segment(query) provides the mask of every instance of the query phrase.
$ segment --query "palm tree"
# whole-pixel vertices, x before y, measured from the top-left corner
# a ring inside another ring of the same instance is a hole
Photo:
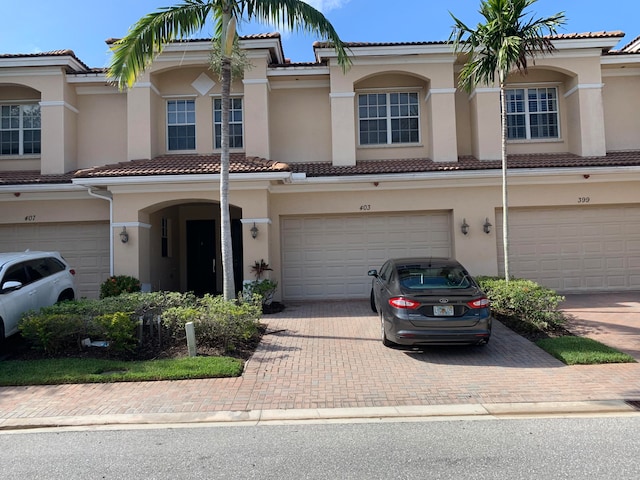
[[[132,86],[139,75],[163,49],[166,44],[176,39],[187,38],[200,31],[210,19],[215,27],[215,34],[212,40],[212,50],[219,43],[221,50],[221,99],[222,103],[220,196],[223,280],[223,297],[228,300],[235,298],[228,195],[229,183],[229,112],[231,73],[231,58],[234,42],[237,37],[236,23],[244,19],[250,21],[254,20],[316,35],[328,40],[336,50],[338,64],[345,70],[350,63],[345,47],[334,28],[322,13],[301,0],[185,0],[174,6],[161,8],[145,16],[132,26],[127,35],[112,45],[113,54],[107,75],[115,81],[121,89]]]
[[[454,52],[468,53],[468,59],[461,69],[459,76],[459,85],[469,93],[480,83],[493,86],[497,75],[500,89],[501,107],[502,202],[503,206],[503,246],[505,282],[509,280],[507,170],[506,138],[507,134],[506,83],[507,77],[514,69],[523,75],[527,73],[528,60],[535,60],[535,56],[553,52],[555,48],[549,35],[555,35],[557,28],[565,23],[565,12],[560,12],[547,18],[533,19],[525,10],[538,0],[482,0],[479,12],[486,22],[478,24],[474,31],[450,13],[455,23],[450,39],[454,39]]]

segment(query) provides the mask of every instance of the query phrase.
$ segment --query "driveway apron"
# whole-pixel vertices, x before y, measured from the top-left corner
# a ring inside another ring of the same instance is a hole
[[[379,338],[379,319],[370,309],[367,301],[340,302],[292,303],[281,313],[264,317],[268,330],[255,354],[248,362],[242,377],[233,379],[212,379],[158,382],[42,386],[0,388],[0,427],[5,419],[95,415],[183,413],[277,409],[330,408],[539,402],[560,402],[606,400],[640,400],[640,363],[587,366],[567,366],[497,322],[489,345],[480,347],[430,347],[422,351],[403,351],[383,347]],[[612,298],[614,308],[603,295],[600,303],[580,304],[587,297],[569,298],[567,311],[575,317],[571,328],[586,328],[591,321],[596,334],[605,328],[602,313],[614,319],[613,328],[626,341],[625,350],[638,356],[638,323],[639,305],[632,295]],[[616,320],[618,311],[631,314],[626,320]]]

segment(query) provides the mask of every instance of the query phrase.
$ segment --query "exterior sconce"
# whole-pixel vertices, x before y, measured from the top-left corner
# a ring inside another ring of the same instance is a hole
[[[463,223],[461,225],[461,232],[465,235],[467,235],[469,231],[469,226],[466,221],[466,219],[463,219]]]
[[[492,225],[489,221],[487,217],[483,225],[483,229],[486,234],[490,234]]]
[[[254,221],[253,227],[250,229],[251,237],[254,239],[256,239],[258,235],[259,231]]]
[[[126,230],[126,227],[123,226],[123,228],[119,235],[122,243],[127,243],[129,239],[129,236]]]

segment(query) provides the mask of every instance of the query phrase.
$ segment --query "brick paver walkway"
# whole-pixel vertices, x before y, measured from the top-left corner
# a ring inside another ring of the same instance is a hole
[[[269,332],[247,365],[242,378],[133,383],[17,387],[0,387],[0,427],[5,419],[117,414],[183,413],[277,409],[361,407],[530,402],[556,402],[602,400],[640,400],[640,363],[590,366],[566,366],[497,322],[490,344],[484,347],[432,347],[423,352],[409,352],[384,348],[378,338],[379,332],[378,320],[365,301],[292,304],[281,314],[265,316]],[[568,297],[568,311],[575,316],[572,328],[591,329],[602,336],[608,321],[617,335],[606,338],[624,340],[624,349],[639,358],[640,306],[635,294],[599,295],[595,306],[585,301],[586,297]]]

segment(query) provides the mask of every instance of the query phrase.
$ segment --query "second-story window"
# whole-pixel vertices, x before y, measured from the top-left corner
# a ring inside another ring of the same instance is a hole
[[[195,150],[195,100],[170,100],[167,104],[167,144],[168,150]]]
[[[0,155],[28,155],[41,153],[41,119],[40,106],[36,103],[29,104],[6,104],[0,105]]]
[[[530,88],[506,89],[507,121],[507,139],[512,140],[527,140],[559,138],[559,122],[557,92],[555,87],[549,88]]]
[[[390,93],[371,93],[358,95],[358,112],[360,145],[370,145],[416,143],[420,142],[419,135],[419,109],[418,92],[392,92]]]
[[[229,148],[243,148],[243,119],[242,98],[230,98],[229,121]],[[214,101],[214,121],[215,149],[221,148],[222,99],[216,98]]]

